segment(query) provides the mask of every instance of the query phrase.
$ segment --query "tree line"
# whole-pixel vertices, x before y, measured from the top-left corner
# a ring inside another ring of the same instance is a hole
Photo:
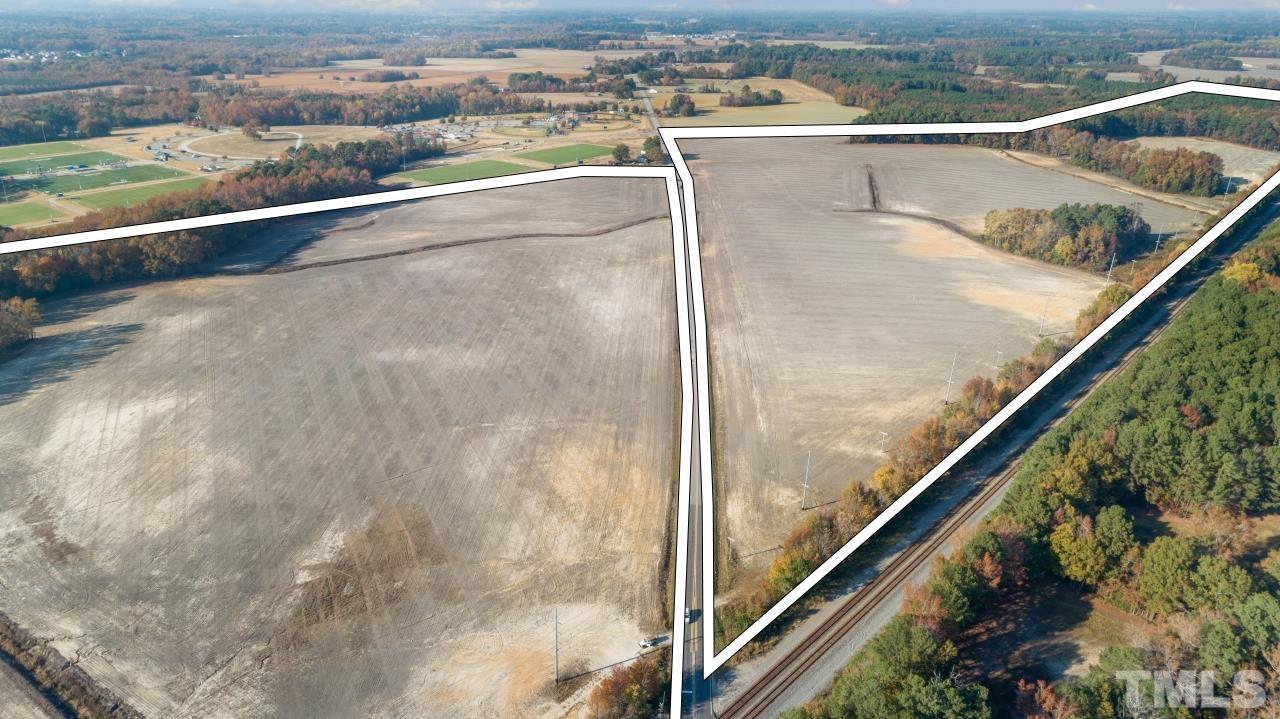
[[[720,96],[719,101],[720,106],[735,107],[746,107],[776,105],[783,103],[783,95],[778,89],[772,89],[765,93],[752,90],[750,86],[744,84],[737,93],[725,93]]]
[[[219,182],[207,183],[190,191],[159,196],[133,207],[102,210],[57,227],[5,232],[0,239],[10,241],[53,233],[74,232],[214,214],[374,192],[385,189],[374,181],[374,175],[399,168],[402,161],[442,155],[444,147],[406,133],[387,138],[289,149],[279,161],[256,163]],[[255,222],[136,237],[69,247],[10,254],[0,257],[0,296],[39,297],[99,284],[139,278],[171,276],[190,269],[237,246],[261,230],[266,223]]]

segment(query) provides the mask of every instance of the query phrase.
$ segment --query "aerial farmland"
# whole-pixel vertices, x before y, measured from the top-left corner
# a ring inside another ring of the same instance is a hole
[[[1011,255],[973,241],[988,210],[1020,207],[1049,209],[1066,202],[1137,205],[1155,233],[1192,233],[1205,216],[1186,206],[1135,196],[1121,188],[1038,167],[993,150],[961,146],[850,144],[838,138],[682,140],[695,181],[710,340],[718,546],[721,597],[751,587],[806,508],[834,501],[848,481],[866,481],[894,440],[933,412],[971,375],[994,376],[996,364],[1028,353],[1040,338],[1070,334],[1077,314],[1106,284],[1102,276]]]
[[[147,717],[558,716],[575,711],[601,669],[636,657],[640,640],[670,627],[667,606],[678,392],[671,231],[663,185],[657,180],[579,179],[309,218],[273,227],[248,251],[197,277],[108,288],[48,301],[38,339],[0,365],[0,556],[6,569],[0,596],[12,619],[43,638]],[[528,230],[555,216],[573,218],[540,235]]]

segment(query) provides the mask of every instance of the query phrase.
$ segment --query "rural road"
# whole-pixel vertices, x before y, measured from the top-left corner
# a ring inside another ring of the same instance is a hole
[[[659,128],[659,122],[651,101],[647,95],[641,97],[647,117],[652,129],[656,132]]]
[[[1022,453],[1039,435],[1067,417],[1080,403],[1125,367],[1159,337],[1221,261],[1280,214],[1274,201],[1215,246],[1206,261],[1184,271],[1150,307],[1144,316],[1111,337],[1106,347],[1085,358],[1090,370],[1068,377],[1068,382],[1038,403],[1013,433],[1002,440],[999,452],[987,453],[930,492],[931,504],[909,520],[910,527],[887,527],[895,535],[879,561],[829,591],[832,595],[822,608],[800,622],[763,656],[720,671],[717,717],[770,717],[819,696],[859,649],[898,613],[906,586],[926,580],[934,557],[949,553],[951,536],[978,523],[1000,504]]]
[[[702,470],[699,459],[701,450],[698,431],[694,431],[689,452],[690,460],[687,557],[687,569],[685,603],[692,619],[686,629],[682,682],[681,715],[692,717],[713,717],[711,683],[704,676],[703,658],[704,642],[709,630],[702,601],[704,569],[702,562],[703,553],[702,498]],[[692,366],[698,367],[697,349],[699,345],[696,323],[691,323],[689,344],[694,357],[690,357]],[[693,284],[689,282],[683,302],[687,302],[689,317],[695,317],[695,298]],[[703,398],[699,396],[696,381],[691,388],[693,399],[692,417],[698,417]],[[686,275],[693,271],[686,255]],[[646,108],[652,113],[651,105],[645,99]]]

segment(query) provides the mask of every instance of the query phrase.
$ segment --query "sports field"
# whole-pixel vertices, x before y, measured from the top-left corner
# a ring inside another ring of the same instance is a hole
[[[397,176],[429,184],[441,184],[515,174],[533,170],[530,167],[496,160],[481,160],[465,163],[428,168],[404,173]]]
[[[191,190],[211,180],[206,177],[192,177],[185,179],[137,186],[88,194],[73,198],[78,204],[95,209],[137,204],[157,196]]]
[[[61,217],[63,213],[50,208],[46,205],[33,202],[23,202],[14,204],[0,204],[0,226],[12,226],[44,220],[48,220],[52,214],[53,218]]]
[[[35,188],[47,193],[69,192],[93,189],[112,185],[142,182],[182,177],[184,173],[156,165],[142,165],[98,172],[90,172],[40,178],[32,183]]]
[[[50,143],[38,143],[0,147],[0,161],[34,158],[80,151],[86,149],[81,145],[76,143],[59,141]]]
[[[34,165],[38,164],[46,168],[57,168],[82,164],[91,166],[106,162],[123,162],[126,158],[108,152],[98,151],[88,151],[79,153],[64,155],[43,160],[23,159],[0,163],[0,175],[11,175],[24,174]]]
[[[515,154],[518,157],[555,165],[570,163],[610,154],[612,149],[604,146],[591,144],[574,144],[563,146]]]

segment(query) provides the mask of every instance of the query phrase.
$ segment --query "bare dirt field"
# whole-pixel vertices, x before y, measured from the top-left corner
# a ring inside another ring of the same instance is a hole
[[[1241,76],[1249,79],[1266,80],[1280,79],[1280,60],[1269,58],[1234,56],[1243,63],[1243,70],[1209,70],[1161,64],[1161,60],[1168,50],[1159,50],[1133,54],[1137,63],[1150,68],[1159,68],[1173,75],[1178,81],[1201,80],[1223,82],[1232,77]],[[1117,77],[1118,80],[1128,79],[1123,77]]]
[[[734,586],[749,586],[749,577],[764,568],[799,516],[806,452],[813,452],[808,505],[832,501],[849,480],[865,480],[883,457],[879,449],[940,407],[954,357],[958,384],[974,374],[992,375],[998,358],[1007,360],[1027,353],[1038,339],[1042,314],[1046,335],[1070,331],[1076,314],[1103,286],[1102,278],[1021,258],[980,245],[952,229],[980,230],[987,210],[1020,206],[1050,208],[1067,201],[1128,203],[1134,198],[1106,186],[1036,167],[974,147],[847,144],[836,138],[681,141],[694,173],[707,292],[719,517],[717,542],[723,558],[729,536],[741,562]],[[1157,229],[1190,227],[1200,216],[1185,208],[1146,201],[1141,210]],[[869,172],[875,176],[879,210],[872,212]]]
[[[808,124],[843,124],[868,113],[865,109],[840,105],[828,94],[794,80],[762,77],[754,77],[740,80],[704,80],[690,81],[689,85],[695,89],[709,84],[717,87],[725,93],[736,92],[745,84],[762,93],[776,88],[784,95],[784,101],[781,105],[746,107],[725,107],[719,105],[722,93],[684,92],[694,103],[700,113],[690,117],[662,117],[660,121],[663,126],[718,126]],[[675,88],[654,88],[658,92],[648,95],[656,110],[662,111],[675,93]]]
[[[643,636],[663,633],[666,537],[674,483],[677,381],[670,225],[659,181],[574,180],[528,186],[488,197],[473,193],[280,225],[268,231],[264,250],[225,263],[230,274],[127,286],[47,302],[39,339],[0,368],[0,608],[152,717],[559,716],[572,711],[585,691],[579,683],[553,688],[554,618],[558,609],[561,672],[570,675],[629,659]]]
[[[405,81],[415,86],[434,86],[466,82],[480,76],[504,85],[510,73],[541,71],[563,77],[584,76],[597,57],[622,58],[644,54],[645,50],[582,51],[581,50],[535,49],[515,49],[516,58],[428,58],[426,67],[384,66],[381,60],[358,60],[337,62],[325,67],[298,69],[266,76],[250,75],[239,81],[228,76],[224,83],[255,83],[262,88],[324,90],[347,92],[374,92],[389,87],[390,83],[365,82],[359,79],[368,71],[384,69],[419,73],[420,79]]]

